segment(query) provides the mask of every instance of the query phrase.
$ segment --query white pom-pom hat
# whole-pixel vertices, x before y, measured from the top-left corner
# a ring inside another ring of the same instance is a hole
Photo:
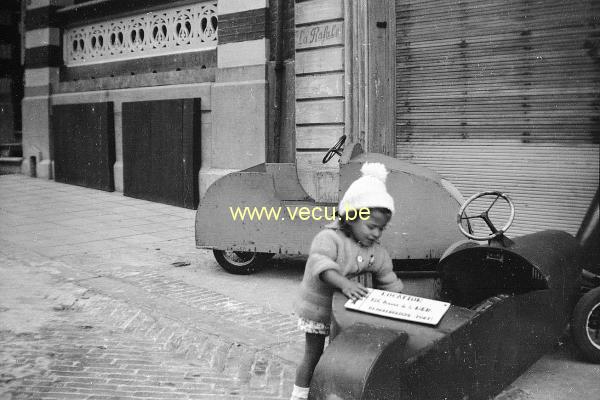
[[[353,182],[346,191],[339,204],[338,212],[340,216],[345,215],[347,210],[356,210],[357,212],[362,208],[387,208],[394,214],[394,201],[391,195],[387,191],[385,184],[388,172],[384,165],[380,163],[367,163],[362,166],[361,170],[362,176]]]

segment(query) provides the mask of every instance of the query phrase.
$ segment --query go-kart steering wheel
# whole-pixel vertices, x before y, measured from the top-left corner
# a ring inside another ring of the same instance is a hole
[[[512,224],[514,217],[514,207],[513,203],[508,196],[498,191],[484,191],[476,194],[467,199],[458,212],[457,221],[459,229],[465,236],[471,239],[480,241],[493,239],[503,234]],[[510,207],[510,215],[506,224],[502,228],[498,230],[491,221],[489,217],[489,212],[499,198],[501,198],[507,202]],[[469,220],[476,218],[481,218],[493,233],[486,236],[477,236],[471,232],[467,232],[462,225],[462,220]],[[478,215],[474,215],[470,216],[466,214],[466,209],[471,203],[477,199],[486,196],[495,196],[495,198],[489,207],[485,211]]]
[[[346,138],[346,135],[342,135],[338,141],[334,146],[329,149],[323,158],[322,163],[324,164],[328,162],[333,158],[334,154],[336,154],[339,156],[343,155],[342,154],[343,146],[345,142]]]

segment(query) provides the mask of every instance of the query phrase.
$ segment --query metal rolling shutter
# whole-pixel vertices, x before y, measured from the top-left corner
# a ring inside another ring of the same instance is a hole
[[[465,1],[448,0],[434,1],[396,0],[397,51],[396,56],[396,119],[397,157],[430,167],[454,183],[466,197],[482,190],[499,189],[513,197],[516,208],[515,222],[508,234],[514,236],[550,228],[576,233],[598,186],[600,142],[600,2],[592,0],[578,1],[511,1],[499,0]]]

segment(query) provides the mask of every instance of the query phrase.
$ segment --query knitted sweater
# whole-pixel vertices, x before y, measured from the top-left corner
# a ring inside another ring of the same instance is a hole
[[[392,260],[384,247],[377,243],[369,247],[363,247],[342,232],[337,223],[333,223],[317,234],[313,240],[300,287],[299,295],[295,305],[295,309],[298,316],[307,319],[328,324],[330,321],[333,292],[335,288],[320,279],[320,274],[329,269],[335,269],[342,275],[349,278],[367,271],[373,273],[374,283],[378,289],[400,292],[403,288],[403,284],[393,271]]]

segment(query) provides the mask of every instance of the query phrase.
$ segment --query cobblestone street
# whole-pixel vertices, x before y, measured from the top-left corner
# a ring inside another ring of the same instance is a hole
[[[272,352],[258,350],[258,346],[250,346],[216,334],[203,331],[184,317],[149,304],[141,305],[124,301],[116,296],[105,296],[97,286],[84,285],[85,277],[75,283],[58,283],[59,290],[34,290],[30,304],[36,301],[46,302],[52,317],[35,332],[19,329],[2,332],[1,345],[6,350],[3,355],[3,378],[17,398],[152,398],[164,399],[195,398],[283,398],[284,386],[290,375],[290,364],[274,356]],[[57,283],[64,277],[49,263],[38,265],[38,276],[3,270],[5,274],[33,280],[41,274],[50,274]],[[195,298],[212,299],[217,304],[229,299],[204,290],[203,295],[194,294]],[[110,283],[115,291],[106,290],[112,295],[123,288],[116,280]],[[172,307],[192,293],[188,292],[172,302]],[[35,294],[55,294],[47,298],[33,299]],[[24,264],[13,262],[9,263],[9,268],[18,268]],[[169,299],[167,294],[161,300]]]
[[[0,177],[0,347],[0,399],[288,399],[291,391],[295,366],[302,354],[303,338],[297,330],[290,304],[302,273],[302,263],[276,258],[273,267],[252,276],[243,277],[226,274],[216,264],[211,253],[194,248],[194,211],[128,198],[116,193],[109,193],[16,175]],[[566,345],[557,352],[544,357],[497,399],[564,399],[596,400],[600,397],[600,368],[574,360]]]

